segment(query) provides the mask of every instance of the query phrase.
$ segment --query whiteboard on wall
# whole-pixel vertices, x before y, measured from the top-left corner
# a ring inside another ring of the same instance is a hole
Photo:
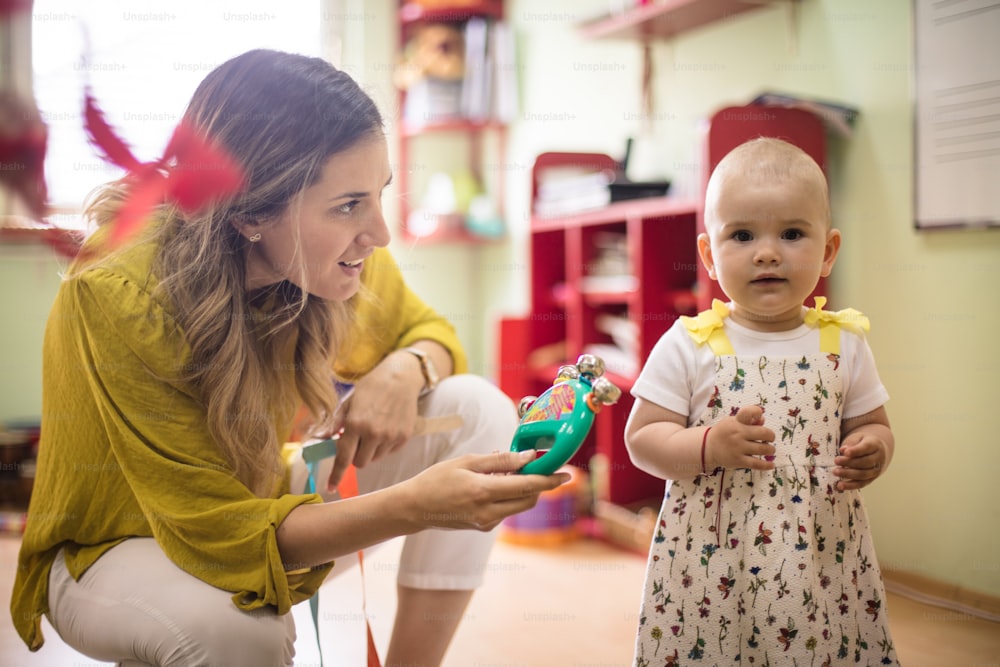
[[[914,0],[915,178],[915,223],[917,228],[1000,226],[1000,0]]]

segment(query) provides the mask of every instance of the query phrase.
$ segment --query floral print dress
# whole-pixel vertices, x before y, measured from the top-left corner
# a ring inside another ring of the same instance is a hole
[[[776,433],[775,470],[719,469],[707,475],[673,481],[662,505],[649,556],[634,667],[663,667],[669,665],[779,665],[898,664],[888,627],[884,589],[860,492],[835,490],[837,478],[831,473],[840,440],[842,381],[838,372],[840,343],[814,354],[788,358],[734,355],[720,325],[713,334],[716,357],[716,386],[708,405],[694,425],[710,425],[745,405],[762,405],[766,425]],[[835,322],[833,336],[821,336],[821,341],[840,340]]]

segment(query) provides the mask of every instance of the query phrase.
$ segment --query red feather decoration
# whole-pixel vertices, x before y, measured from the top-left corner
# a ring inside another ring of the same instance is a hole
[[[130,148],[113,130],[88,90],[85,99],[85,128],[91,142],[101,153],[103,159],[127,170],[131,189],[119,213],[109,237],[112,244],[117,245],[129,238],[145,224],[154,208],[165,200],[175,201],[185,213],[192,214],[214,201],[221,200],[236,194],[243,188],[245,179],[243,170],[225,151],[210,142],[192,127],[182,121],[175,130],[162,157],[154,162],[142,163],[132,153]]]
[[[233,195],[242,190],[244,177],[241,168],[226,152],[204,140],[188,124],[182,123],[177,127],[167,148],[165,158],[176,158],[169,175],[169,196],[187,213],[193,213],[206,203],[212,200]]]
[[[113,129],[106,120],[103,113],[98,107],[89,89],[85,95],[84,116],[84,126],[91,143],[102,151],[101,157],[107,161],[126,170],[135,170],[140,166],[140,162],[136,159],[128,145],[118,137]]]

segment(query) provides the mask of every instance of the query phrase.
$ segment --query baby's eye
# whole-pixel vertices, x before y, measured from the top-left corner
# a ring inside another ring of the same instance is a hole
[[[804,235],[802,231],[794,228],[786,230],[782,233],[782,238],[788,240],[796,240],[802,238]]]
[[[744,230],[737,230],[732,235],[733,240],[740,242],[750,242],[753,238],[752,234],[748,231]]]

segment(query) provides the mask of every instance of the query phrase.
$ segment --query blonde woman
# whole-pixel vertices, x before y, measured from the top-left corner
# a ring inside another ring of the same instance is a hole
[[[406,536],[399,576],[399,608],[386,663],[439,664],[487,561],[494,527],[505,517],[532,507],[541,493],[566,481],[564,476],[506,475],[526,462],[506,449],[517,420],[510,401],[485,381],[464,374],[465,360],[452,327],[409,291],[384,247],[389,240],[380,197],[391,177],[381,115],[354,81],[322,60],[270,51],[252,51],[226,62],[207,76],[192,98],[184,119],[226,150],[243,168],[248,183],[239,195],[190,216],[165,203],[136,239],[112,251],[101,241],[129,189],[123,181],[108,185],[95,199],[88,212],[100,225],[62,285],[50,315],[44,345],[43,421],[38,469],[11,605],[15,626],[33,651],[43,644],[40,621],[44,614],[67,644],[95,659],[125,664],[274,666],[291,664],[295,636],[290,607],[314,594],[338,559],[397,536]],[[360,496],[328,503],[334,494],[302,494],[301,461],[289,476],[281,452],[301,405],[307,408],[317,433],[343,429],[335,464],[322,478],[333,488],[350,462],[357,463]],[[462,414],[464,425],[446,433],[413,437],[417,415]],[[355,386],[353,397],[339,406],[332,370]]]

